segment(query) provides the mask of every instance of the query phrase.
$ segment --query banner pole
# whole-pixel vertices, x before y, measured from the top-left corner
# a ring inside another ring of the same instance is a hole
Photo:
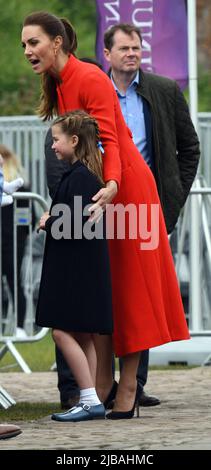
[[[197,75],[197,44],[196,21],[196,0],[187,0],[187,4],[188,32],[188,57],[189,79],[189,96],[190,112],[193,123],[197,132],[198,132],[198,98]]]
[[[201,259],[200,255],[201,241],[200,231],[201,227],[200,195],[192,195],[190,202],[190,231],[189,235],[190,255],[190,280],[189,293],[190,299],[189,303],[190,311],[190,326],[194,331],[202,327],[202,303],[201,280]],[[191,117],[196,130],[198,133],[198,100],[197,77],[197,46],[196,23],[196,0],[187,0],[188,11],[187,9],[188,17],[188,55],[189,77],[189,104]],[[199,183],[197,179],[192,186],[196,188]]]

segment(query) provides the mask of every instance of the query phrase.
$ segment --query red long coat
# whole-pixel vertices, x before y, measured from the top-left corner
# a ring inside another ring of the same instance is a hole
[[[131,133],[124,122],[117,96],[112,84],[106,74],[94,65],[81,62],[71,55],[60,75],[62,81],[57,88],[59,109],[60,113],[76,109],[82,109],[95,117],[98,121],[105,153],[103,157],[104,165],[104,181],[115,180],[119,183],[119,190],[114,202],[125,204],[135,204],[137,208],[141,204],[147,204],[149,216],[151,204],[159,204],[159,243],[156,249],[150,250],[140,249],[140,243],[144,241],[139,235],[134,239],[115,239],[109,241],[112,282],[114,329],[114,350],[118,356],[154,347],[171,341],[188,339],[189,335],[186,322],[179,289],[157,190],[153,175],[131,139]]]

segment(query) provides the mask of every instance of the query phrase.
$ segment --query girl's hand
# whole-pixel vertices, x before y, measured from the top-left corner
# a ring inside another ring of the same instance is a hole
[[[45,228],[45,224],[49,217],[50,217],[49,212],[45,212],[41,217],[39,223],[39,229],[40,229],[44,230]]]
[[[93,196],[92,200],[96,202],[89,208],[89,212],[91,212],[91,216],[89,218],[90,222],[94,221],[99,222],[99,221],[102,216],[104,210],[105,212],[106,206],[107,204],[111,203],[111,202],[117,193],[118,189],[117,183],[115,181],[111,180],[112,181],[107,182],[106,187],[99,190],[97,194]]]

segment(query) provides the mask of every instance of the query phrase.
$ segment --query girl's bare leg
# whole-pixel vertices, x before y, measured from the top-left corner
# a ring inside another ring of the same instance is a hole
[[[80,389],[84,389],[91,388],[95,387],[92,376],[90,372],[89,364],[85,354],[83,350],[77,341],[72,334],[60,330],[54,329],[52,333],[54,340],[64,356],[68,365],[70,368]],[[92,341],[90,334],[90,342]]]
[[[96,385],[96,379],[97,363],[97,359],[95,347],[92,335],[88,334],[80,333],[76,333],[75,337],[79,343],[87,359],[89,365],[89,369],[91,374],[94,386]]]

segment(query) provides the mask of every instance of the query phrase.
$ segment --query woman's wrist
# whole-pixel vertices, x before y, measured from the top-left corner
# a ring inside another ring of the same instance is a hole
[[[107,182],[106,183],[106,188],[110,189],[114,194],[115,196],[118,190],[118,185],[116,181],[115,180],[111,180]]]

